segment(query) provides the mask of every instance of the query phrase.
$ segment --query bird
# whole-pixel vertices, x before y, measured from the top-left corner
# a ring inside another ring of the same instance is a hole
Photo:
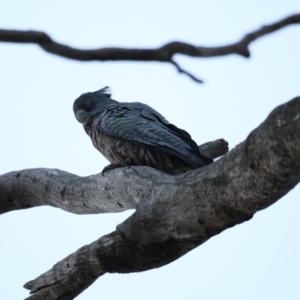
[[[188,132],[175,126],[167,121],[167,119],[154,109],[146,104],[138,102],[119,102],[111,98],[112,94],[110,88],[107,86],[97,91],[93,92],[84,93],[74,101],[73,110],[76,118],[83,126],[85,131],[90,137],[95,148],[101,152],[110,164],[103,169],[102,174],[119,167],[129,167],[141,165],[154,168],[168,174],[175,175],[211,164],[213,160],[200,153],[199,148]]]

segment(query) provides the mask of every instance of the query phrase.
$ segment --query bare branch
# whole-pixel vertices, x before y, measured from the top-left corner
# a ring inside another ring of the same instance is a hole
[[[130,209],[134,209],[141,199],[147,197],[147,192],[142,192],[144,187],[149,186],[149,183],[145,182],[145,178],[135,178],[134,186],[132,183],[132,177],[122,176],[122,171],[119,177],[110,178],[106,176],[94,175],[86,177],[82,177],[63,171],[55,169],[30,169],[26,170],[11,172],[0,176],[0,214],[14,210],[23,209],[44,205],[60,208],[66,211],[78,214],[88,214],[116,212],[120,212]],[[198,147],[202,153],[213,159],[228,152],[228,144],[223,138],[215,141],[204,144]],[[115,187],[121,188],[122,192],[120,194]]]
[[[181,68],[178,63],[177,63],[173,60],[169,61],[175,66],[179,73],[182,73],[186,75],[192,79],[192,80],[197,82],[199,83],[203,83],[203,80],[200,79],[196,77],[187,71]]]
[[[201,153],[207,156],[212,159],[215,159],[227,153],[229,149],[228,146],[228,142],[223,139],[219,139],[211,142],[208,142],[199,146],[199,149]]]
[[[130,177],[133,182],[137,180],[139,186],[142,180],[145,185],[142,190],[146,197],[140,195],[140,202],[134,214],[124,222],[118,226],[116,231],[80,249],[55,265],[52,269],[24,285],[34,293],[28,300],[50,299],[73,299],[100,276],[107,272],[129,273],[142,271],[160,267],[173,261],[226,229],[250,219],[257,212],[273,204],[292,189],[300,180],[300,96],[276,108],[262,124],[250,134],[246,140],[213,164],[178,176],[171,176],[146,167],[138,167],[112,170],[108,175],[110,181],[115,182],[119,176],[124,180]],[[122,186],[114,186],[118,193],[129,192]],[[137,191],[132,186],[134,197]]]
[[[197,82],[203,82],[188,72],[183,70],[178,64],[173,61],[173,56],[177,54],[181,54],[193,57],[211,57],[235,54],[247,57],[251,55],[248,46],[257,39],[287,26],[300,23],[300,14],[295,14],[272,24],[264,26],[259,29],[247,34],[238,42],[224,46],[214,47],[195,46],[184,42],[176,41],[168,43],[160,47],[151,49],[123,48],[114,47],[110,48],[102,48],[90,50],[86,50],[78,49],[64,45],[54,41],[50,36],[43,32],[35,31],[5,30],[0,30],[0,42],[27,43],[31,43],[40,45],[47,52],[71,59],[82,61],[105,61],[109,60],[118,61],[122,60],[137,61],[152,61],[167,62],[173,64],[179,72],[184,73]]]

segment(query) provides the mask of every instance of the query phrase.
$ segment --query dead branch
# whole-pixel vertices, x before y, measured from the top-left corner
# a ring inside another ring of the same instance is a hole
[[[141,199],[143,187],[148,185],[143,179],[136,178],[134,186],[132,184],[131,179],[127,182],[126,177],[117,177],[112,180],[109,176],[92,175],[87,177],[82,177],[63,171],[56,169],[29,169],[27,170],[11,172],[0,176],[0,214],[14,210],[24,209],[44,205],[60,208],[66,211],[77,214],[93,214],[100,213],[121,212],[130,209],[134,209]],[[218,157],[228,152],[228,143],[222,139],[200,145],[199,148],[202,153],[213,159]],[[123,187],[120,194],[115,187]],[[142,197],[146,197],[145,193]]]
[[[43,32],[38,31],[4,30],[0,30],[0,41],[4,42],[23,43],[31,43],[40,45],[41,48],[50,53],[67,58],[82,61],[108,61],[106,60],[119,61],[123,60],[132,61],[151,61],[168,62],[175,66],[178,71],[185,74],[197,82],[203,82],[189,72],[182,69],[173,59],[174,55],[181,54],[193,57],[211,57],[235,54],[240,55],[247,58],[250,57],[249,45],[254,41],[259,38],[288,26],[300,23],[300,14],[296,14],[262,27],[245,35],[241,40],[235,43],[223,46],[215,47],[194,46],[194,45],[178,41],[171,42],[157,48],[148,49],[126,48],[113,47],[109,48],[103,48],[88,50],[77,49],[54,41],[50,36]]]

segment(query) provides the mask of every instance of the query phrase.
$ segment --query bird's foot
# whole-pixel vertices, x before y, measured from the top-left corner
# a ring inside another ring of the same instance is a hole
[[[125,160],[125,161],[118,163],[114,163],[110,164],[103,168],[102,173],[103,177],[104,176],[104,172],[105,173],[108,171],[112,170],[116,168],[132,166],[136,165],[130,160]]]

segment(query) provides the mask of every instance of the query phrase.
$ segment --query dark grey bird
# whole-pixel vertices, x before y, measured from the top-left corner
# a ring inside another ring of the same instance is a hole
[[[149,166],[170,174],[178,174],[193,169],[205,166],[213,162],[213,160],[201,154],[197,145],[190,135],[185,131],[168,122],[162,115],[148,105],[139,102],[129,103],[122,103],[112,99],[109,88],[105,87],[95,92],[91,92],[83,94],[75,100],[73,108],[77,120],[82,123],[86,132],[90,137],[95,147],[112,163],[103,169],[103,173],[107,171],[118,167],[142,165]]]

